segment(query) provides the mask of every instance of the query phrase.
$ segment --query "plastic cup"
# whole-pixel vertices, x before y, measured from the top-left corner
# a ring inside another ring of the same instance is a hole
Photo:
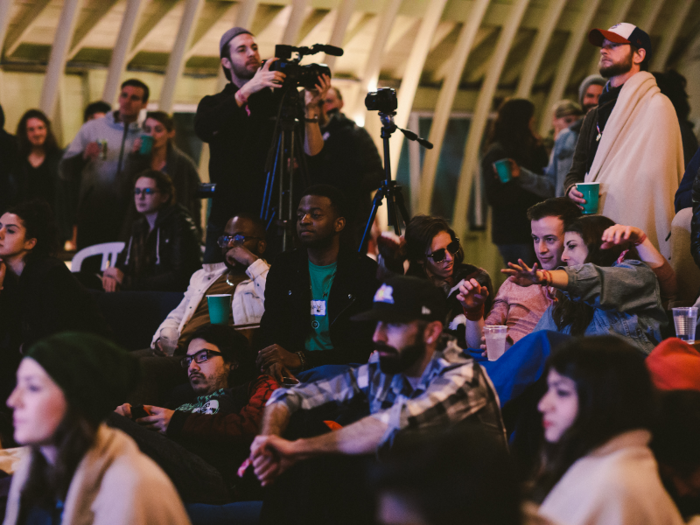
[[[228,324],[231,313],[232,294],[216,294],[207,296],[210,321],[211,324],[219,324],[224,325]]]
[[[505,352],[507,332],[507,326],[503,325],[485,325],[483,331],[485,338],[487,354],[488,361],[495,361]]]
[[[695,344],[695,338],[698,307],[677,307],[672,309],[676,334],[678,338],[690,344]]]
[[[494,163],[498,176],[501,182],[505,183],[509,182],[512,178],[511,164],[509,159],[502,159],[495,162]]]
[[[576,189],[583,194],[583,196],[586,201],[583,205],[583,214],[594,214],[598,213],[600,184],[596,182],[594,183],[576,183]]]
[[[142,134],[140,138],[141,140],[141,145],[139,151],[140,155],[148,155],[151,153],[154,142],[154,138],[150,135]]]
[[[177,346],[179,338],[179,333],[177,328],[171,327],[167,327],[160,330],[159,339],[161,349],[169,356],[173,355]]]

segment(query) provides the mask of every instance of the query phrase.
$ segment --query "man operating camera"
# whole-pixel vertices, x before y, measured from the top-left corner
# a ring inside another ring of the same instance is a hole
[[[259,214],[265,186],[265,162],[272,138],[281,98],[279,92],[285,81],[285,74],[271,67],[276,58],[268,59],[263,66],[254,36],[246,29],[237,27],[225,32],[220,41],[220,54],[222,67],[229,82],[221,93],[201,99],[195,118],[195,132],[210,148],[209,174],[211,182],[216,183],[207,227],[205,263],[220,262],[221,253],[216,243],[229,217],[243,213]],[[323,140],[318,122],[319,105],[330,85],[330,79],[325,75],[319,77],[314,90],[306,90],[304,104],[304,152],[312,157],[323,149]]]

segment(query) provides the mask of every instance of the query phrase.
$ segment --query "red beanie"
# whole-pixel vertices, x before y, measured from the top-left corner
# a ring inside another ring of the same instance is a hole
[[[654,384],[659,390],[700,390],[700,352],[687,343],[677,338],[669,338],[660,343],[649,355],[646,359],[646,364]]]

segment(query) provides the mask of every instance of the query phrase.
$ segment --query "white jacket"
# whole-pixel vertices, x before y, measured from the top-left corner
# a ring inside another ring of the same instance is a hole
[[[239,283],[236,287],[233,295],[232,306],[234,325],[258,324],[264,312],[264,299],[267,275],[270,267],[264,259],[258,259],[245,270],[249,278]],[[161,330],[166,327],[177,328],[178,334],[182,333],[184,326],[189,322],[197,307],[211,285],[228,270],[224,262],[213,264],[204,264],[202,268],[193,274],[182,301],[166,318],[161,324],[154,335],[152,341],[151,348],[155,348],[155,342],[160,336]]]

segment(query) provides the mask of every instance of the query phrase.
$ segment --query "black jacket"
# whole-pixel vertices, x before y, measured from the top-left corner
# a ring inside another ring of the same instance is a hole
[[[153,230],[149,232],[149,227],[145,217],[141,217],[133,224],[132,233],[123,251],[119,254],[115,266],[125,273],[121,289],[128,290],[168,291],[186,291],[191,275],[201,267],[201,250],[198,231],[188,212],[183,206],[176,204],[159,211]]]
[[[265,295],[265,312],[261,321],[259,343],[262,348],[276,343],[291,352],[304,351],[307,369],[326,364],[366,363],[373,348],[372,336],[375,324],[350,321],[351,317],[372,307],[374,294],[379,285],[376,277],[377,263],[368,257],[349,250],[341,250],[338,260],[336,273],[329,296],[328,309],[330,324],[330,336],[334,350],[309,352],[305,350],[305,342],[311,330],[310,319],[310,281],[306,249],[298,249],[279,255],[268,274]]]
[[[696,264],[700,268],[700,177],[696,177],[693,183],[692,190],[692,202],[693,214],[691,224],[691,245],[690,250]]]

